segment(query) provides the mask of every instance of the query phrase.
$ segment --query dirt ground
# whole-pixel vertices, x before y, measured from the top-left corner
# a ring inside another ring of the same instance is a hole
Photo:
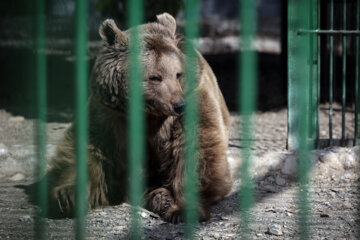
[[[255,200],[251,212],[250,239],[291,239],[298,238],[299,229],[298,186],[296,179],[296,171],[297,161],[294,153],[286,150],[287,110],[261,112],[255,113],[255,126],[252,144],[253,153],[251,171],[255,186]],[[332,147],[313,151],[308,195],[311,209],[309,219],[311,239],[359,239],[356,232],[360,225],[357,219],[359,202],[357,197],[359,148],[353,147]],[[34,181],[33,175],[36,158],[33,136],[33,121],[19,116],[13,116],[4,110],[0,110],[0,239],[31,239],[34,234],[34,219],[35,206],[31,205],[23,189],[18,185],[29,185]],[[241,213],[237,207],[240,182],[237,172],[240,162],[240,154],[244,140],[239,137],[238,128],[241,119],[237,114],[232,114],[232,126],[228,156],[235,178],[233,190],[225,199],[211,209],[211,220],[197,224],[195,239],[242,239],[241,232],[243,225],[240,219]],[[89,211],[86,228],[88,239],[128,239],[130,226],[130,205],[125,204]],[[184,239],[184,224],[176,225],[162,221],[158,216],[144,209],[139,209],[143,225],[143,239]],[[46,219],[47,235],[49,239],[74,239],[74,219]],[[48,142],[47,149],[49,159],[53,154],[56,144],[70,123],[47,123]],[[321,112],[321,138],[327,139],[327,112],[323,104]],[[348,139],[353,137],[353,113],[350,108],[346,115],[346,131]],[[341,112],[334,110],[334,138],[339,138],[341,129]],[[279,231],[271,230],[275,228]]]

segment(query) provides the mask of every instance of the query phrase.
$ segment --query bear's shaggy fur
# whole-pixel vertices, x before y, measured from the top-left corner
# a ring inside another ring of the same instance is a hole
[[[157,16],[157,21],[138,26],[143,35],[141,59],[144,67],[144,80],[143,85],[145,101],[147,158],[147,187],[146,192],[147,208],[157,213],[167,221],[178,222],[182,220],[182,210],[184,199],[184,132],[181,116],[184,103],[184,94],[183,65],[185,57],[181,47],[181,38],[176,33],[176,21],[171,15],[165,13]],[[127,136],[128,66],[129,31],[120,31],[112,20],[106,20],[98,31],[105,44],[98,56],[91,75],[89,106],[90,114],[88,172],[88,196],[90,208],[118,204],[126,200],[128,144]],[[198,85],[195,90],[199,97],[199,165],[200,203],[200,219],[205,220],[209,218],[208,210],[211,205],[220,200],[230,191],[232,181],[226,155],[228,145],[229,123],[229,113],[213,72],[203,57],[197,52],[196,68]],[[52,160],[49,175],[52,185],[50,193],[53,210],[64,215],[71,215],[74,207],[75,178],[76,172],[74,138],[75,126],[73,125],[58,146],[56,154]]]

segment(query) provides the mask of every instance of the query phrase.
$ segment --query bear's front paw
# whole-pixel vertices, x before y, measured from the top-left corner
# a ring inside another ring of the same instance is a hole
[[[52,194],[52,195],[54,199],[57,203],[59,209],[61,213],[68,214],[70,214],[74,206],[75,202],[75,190],[73,185],[68,185],[70,186],[59,186],[53,189]]]
[[[162,217],[164,216],[164,215],[173,204],[174,200],[172,196],[170,191],[165,188],[159,188],[149,193],[148,198],[148,209],[158,214]]]
[[[176,206],[172,206],[164,216],[165,217],[163,217],[165,221],[170,222],[175,224],[180,223],[185,221],[183,212],[180,208]],[[198,214],[198,220],[202,222],[210,219],[210,215],[208,211],[203,208],[200,208]]]

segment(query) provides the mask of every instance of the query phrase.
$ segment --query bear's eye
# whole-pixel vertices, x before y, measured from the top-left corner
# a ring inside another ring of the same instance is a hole
[[[177,73],[176,75],[177,79],[181,78],[183,75],[183,73],[179,72],[181,73]]]
[[[149,79],[150,81],[154,81],[161,82],[162,80],[161,76],[150,76]]]

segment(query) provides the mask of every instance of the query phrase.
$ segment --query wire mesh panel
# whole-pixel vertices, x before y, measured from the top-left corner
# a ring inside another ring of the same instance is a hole
[[[316,5],[311,9],[312,21],[309,28],[289,29],[289,37],[301,38],[306,35],[310,35],[311,40],[310,44],[311,46],[309,56],[309,61],[312,78],[309,91],[312,91],[311,98],[311,105],[310,118],[316,122],[311,122],[310,137],[317,146],[324,146],[323,142],[320,141],[319,130],[319,110],[320,100],[328,102],[328,141],[325,146],[338,145],[353,145],[348,141],[353,137],[355,146],[358,135],[358,85],[359,79],[357,75],[359,66],[358,59],[358,52],[356,49],[356,42],[358,38],[359,32],[356,28],[358,19],[358,3],[345,1],[335,1],[316,1]],[[290,149],[296,146],[292,133],[297,126],[293,119],[292,105],[297,103],[291,98],[295,96],[291,77],[288,86],[289,96],[289,117],[288,146]],[[339,139],[334,139],[334,101],[341,102],[341,130]],[[350,125],[354,124],[354,133],[346,133],[347,126],[345,123],[350,121],[345,118],[348,105],[353,101],[355,104],[355,121]],[[289,53],[289,63],[293,57],[297,58],[293,53]],[[297,65],[289,66],[290,76],[292,70]],[[341,16],[341,21],[336,21],[335,16]],[[325,87],[320,91],[320,85]],[[289,15],[289,22],[293,17]],[[354,61],[348,61],[349,58],[354,59]],[[357,9],[350,9],[355,6]]]

